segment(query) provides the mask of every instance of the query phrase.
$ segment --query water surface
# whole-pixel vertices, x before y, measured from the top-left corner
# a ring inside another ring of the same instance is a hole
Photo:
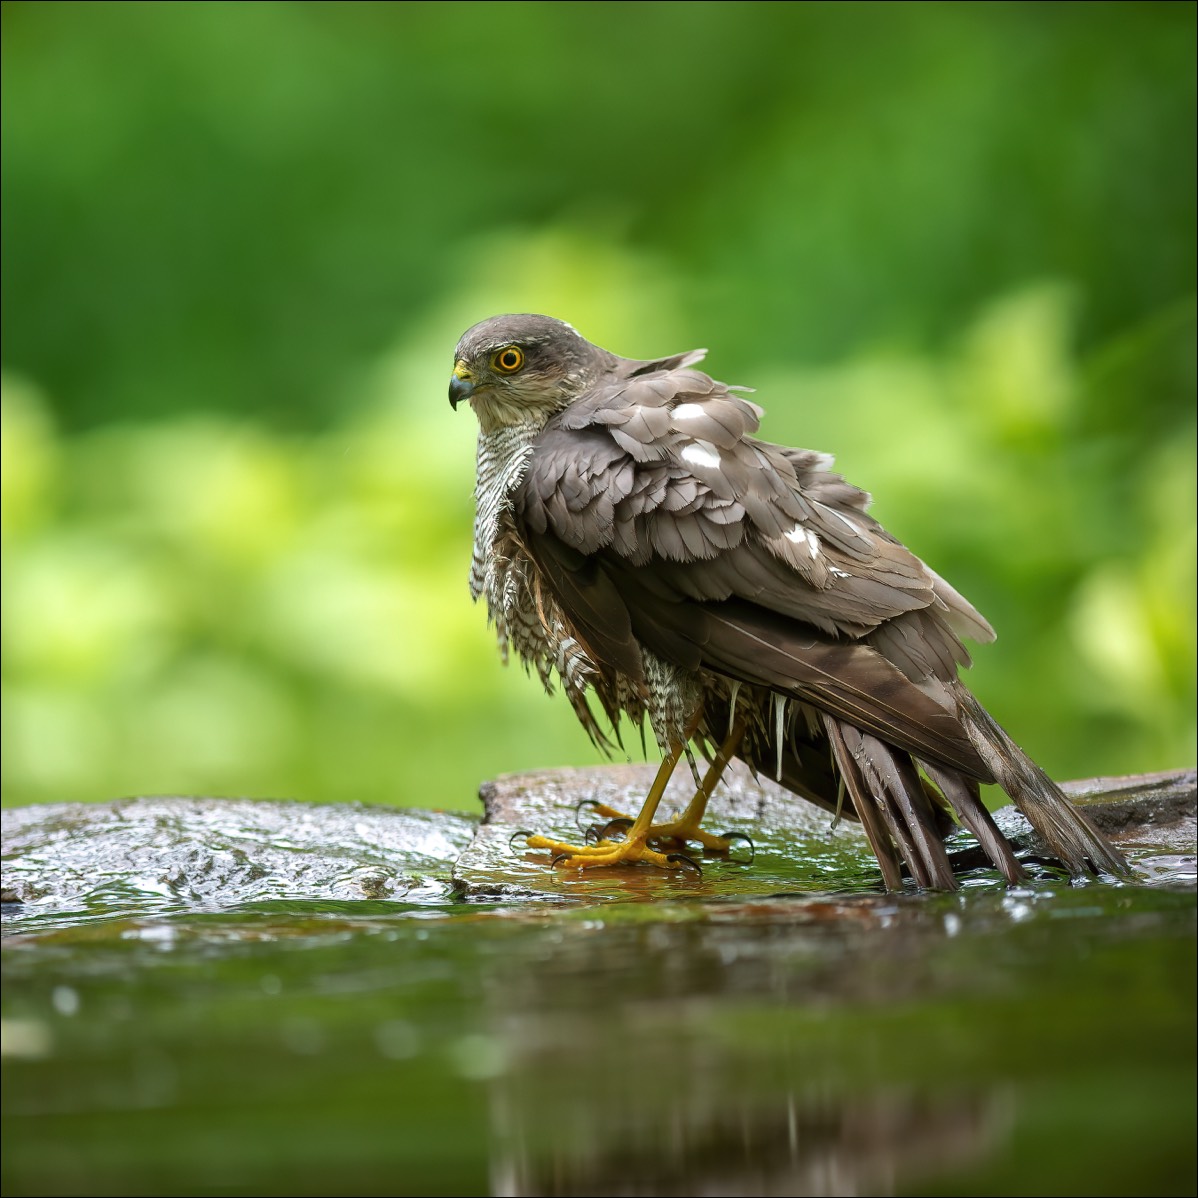
[[[3,1184],[6,1194],[1179,1194],[1194,1193],[1195,907],[1191,870],[1157,871],[1152,885],[1073,884],[1052,875],[1015,891],[980,873],[957,895],[883,895],[864,868],[840,889],[805,879],[788,890],[746,895],[745,867],[713,862],[701,879],[646,897],[644,884],[602,895],[460,902],[449,872],[473,825],[459,816],[415,816],[380,850],[376,825],[297,831],[264,868],[239,835],[288,816],[253,807],[208,821],[203,854],[167,813],[131,830],[144,852],[135,867],[46,887],[44,898],[5,906]],[[164,882],[146,857],[157,834],[194,865]],[[27,837],[9,857],[10,875],[25,878],[37,854]],[[356,898],[315,899],[299,878],[328,893],[330,870]],[[213,860],[227,868],[208,892],[197,892],[195,877],[215,877]],[[374,845],[386,862],[361,861],[357,848]],[[271,889],[289,869],[290,898]],[[721,892],[720,876],[737,878],[733,893]]]

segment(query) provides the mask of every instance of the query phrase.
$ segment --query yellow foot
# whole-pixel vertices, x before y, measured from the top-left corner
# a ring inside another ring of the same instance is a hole
[[[749,838],[739,834],[731,836],[717,836],[703,831],[696,820],[690,818],[685,811],[677,820],[653,824],[646,831],[645,840],[648,844],[668,842],[682,846],[696,841],[707,851],[726,854],[730,851],[734,841]],[[622,812],[600,803],[589,803],[590,808],[598,815],[606,818],[610,823],[599,832],[617,831],[610,826],[614,822],[626,822],[630,828],[634,820]]]
[[[596,845],[577,846],[539,835],[529,835],[526,839],[527,848],[548,850],[553,854],[554,862],[568,868],[584,869],[629,864],[645,863],[668,869],[692,868],[698,870],[698,865],[683,853],[662,853],[649,848],[644,837],[639,836],[616,842],[605,840]]]

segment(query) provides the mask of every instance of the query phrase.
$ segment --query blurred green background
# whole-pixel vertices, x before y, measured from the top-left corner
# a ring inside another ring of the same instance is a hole
[[[3,802],[11,804],[156,792],[230,793],[473,808],[478,781],[502,771],[596,759],[567,705],[498,660],[483,614],[467,598],[475,421],[445,401],[453,346],[464,327],[500,311],[548,311],[619,353],[647,357],[707,344],[713,374],[757,387],[769,438],[834,452],[847,477],[874,491],[878,516],[989,615],[1001,639],[979,652],[972,683],[1013,735],[1059,777],[1173,768],[1195,761],[1195,7],[1188,3],[1015,4],[5,3],[3,7]]]

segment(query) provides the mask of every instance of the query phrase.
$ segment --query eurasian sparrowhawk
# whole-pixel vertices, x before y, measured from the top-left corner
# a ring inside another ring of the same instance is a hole
[[[708,798],[733,755],[812,802],[859,818],[890,888],[901,887],[903,862],[918,885],[946,889],[956,885],[943,840],[959,820],[1011,882],[1023,877],[1021,867],[979,797],[979,783],[999,783],[1070,871],[1124,872],[1124,861],[999,726],[957,676],[970,661],[961,639],[993,640],[991,626],[962,596],[867,514],[869,496],[833,472],[829,456],[756,439],[761,408],[695,368],[705,350],[646,361],[621,358],[588,342],[566,323],[540,315],[506,315],[468,329],[457,346],[449,394],[453,406],[467,399],[480,421],[471,594],[484,598],[504,652],[510,647],[549,685],[555,675],[592,739],[607,740],[586,697],[591,691],[614,728],[622,714],[650,726],[665,758],[643,808],[623,838],[578,847],[537,835],[527,841],[578,867],[641,861],[670,866],[686,858],[650,846],[692,840],[717,850],[728,843],[698,829]],[[691,744],[712,763],[681,820],[652,823],[669,774]]]

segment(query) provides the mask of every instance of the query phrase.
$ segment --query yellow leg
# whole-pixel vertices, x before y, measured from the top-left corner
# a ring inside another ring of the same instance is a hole
[[[569,868],[588,868],[638,862],[642,861],[666,867],[674,867],[667,855],[652,850],[647,847],[652,820],[674,769],[683,751],[683,741],[675,741],[671,745],[663,760],[640,812],[624,840],[618,842],[604,841],[594,846],[576,846],[539,835],[529,836],[526,841],[528,847],[534,849],[548,849],[557,857],[566,858],[560,863]]]
[[[677,863],[671,856],[648,847],[650,843],[666,840],[682,842],[696,841],[712,851],[727,852],[730,846],[730,840],[703,832],[699,826],[713,791],[745,733],[746,725],[743,719],[737,721],[711,763],[690,803],[677,820],[655,825],[652,821],[673,771],[683,751],[682,742],[672,744],[662,763],[640,812],[621,841],[604,840],[594,846],[575,846],[536,835],[527,838],[527,847],[550,849],[557,856],[564,856],[566,867],[584,868],[642,861],[673,868]],[[627,819],[621,812],[597,803],[593,810],[609,819]]]
[[[729,839],[701,831],[700,824],[711,796],[723,773],[740,744],[746,730],[746,722],[742,719],[737,721],[711,762],[692,800],[677,820],[651,826],[647,837],[649,841],[671,839],[683,842],[696,841],[712,851],[727,852],[730,847]]]

